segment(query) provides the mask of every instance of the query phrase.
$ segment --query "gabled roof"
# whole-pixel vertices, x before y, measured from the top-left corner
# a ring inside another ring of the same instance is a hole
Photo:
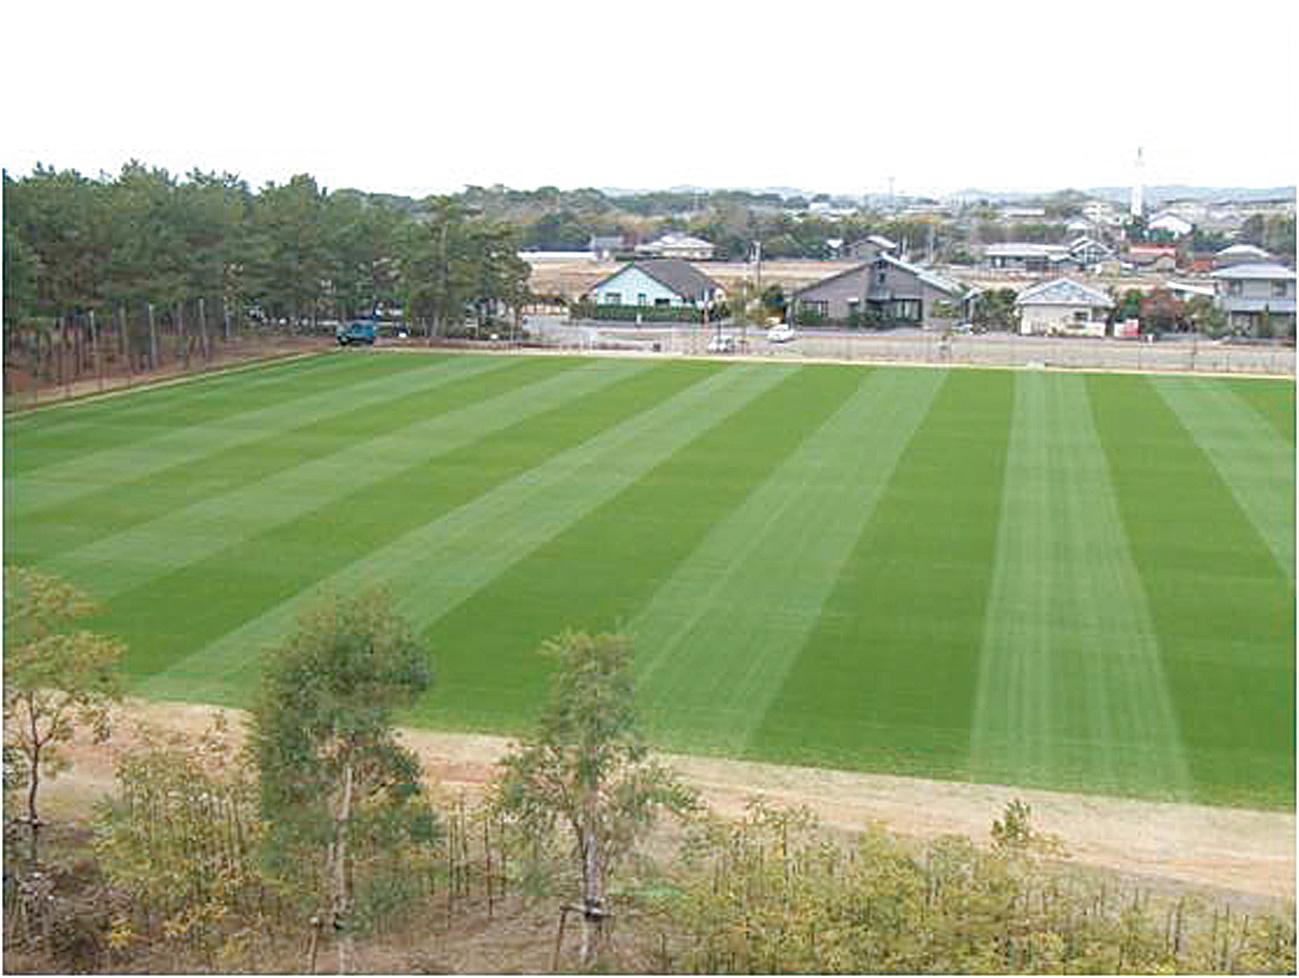
[[[1214,254],[1216,258],[1229,257],[1270,257],[1269,253],[1263,249],[1254,245],[1241,243],[1229,246]]]
[[[1295,270],[1273,262],[1265,263],[1243,263],[1217,270],[1210,273],[1210,278],[1231,280],[1240,279],[1251,279],[1278,280],[1295,279],[1296,274]]]
[[[637,246],[637,251],[645,251],[658,250],[669,247],[674,248],[713,249],[715,245],[703,239],[678,232],[666,232],[657,239]]]
[[[914,275],[921,281],[939,290],[955,296],[967,296],[967,289],[961,284],[887,254],[880,253],[875,259],[857,264],[847,269],[808,285],[794,292],[793,296],[797,296],[843,277],[857,274],[870,267],[877,261],[883,261]]]
[[[703,299],[711,292],[720,288],[716,282],[682,259],[672,258],[657,258],[653,259],[639,259],[624,266],[595,284],[589,291],[594,291],[631,269],[636,268],[680,297],[688,299]]]
[[[920,280],[933,287],[954,295],[963,295],[966,291],[965,287],[957,282],[916,266],[887,254],[881,254],[878,258],[886,261],[895,266],[916,275]]]
[[[1067,278],[1061,278],[1039,284],[1024,290],[1016,297],[1016,305],[1086,305],[1096,307],[1109,308],[1114,305],[1113,300],[1106,294],[1079,284]]]

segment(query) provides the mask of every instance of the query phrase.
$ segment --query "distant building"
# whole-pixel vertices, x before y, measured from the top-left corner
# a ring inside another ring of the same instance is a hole
[[[1107,314],[1114,306],[1113,300],[1106,294],[1082,285],[1067,278],[1059,278],[1027,288],[1017,296],[1015,305],[1020,315],[1020,334],[1105,336]]]
[[[1164,283],[1164,289],[1180,300],[1188,301],[1194,298],[1213,298],[1217,292],[1213,283],[1191,282],[1184,282],[1169,280]]]
[[[1267,251],[1255,245],[1242,243],[1230,246],[1216,253],[1213,258],[1213,268],[1224,268],[1244,264],[1256,264],[1269,262],[1272,257]]]
[[[593,258],[600,260],[606,260],[617,257],[627,249],[623,234],[606,236],[592,236],[589,240],[588,249]]]
[[[1160,232],[1168,234],[1175,238],[1183,237],[1191,233],[1194,228],[1193,224],[1182,217],[1170,211],[1164,211],[1154,216],[1146,225],[1148,232]]]
[[[1069,254],[1084,268],[1092,266],[1100,262],[1109,260],[1114,257],[1113,249],[1089,236],[1085,235],[1074,238],[1067,245]]]
[[[1123,259],[1133,266],[1140,268],[1163,272],[1173,271],[1176,267],[1177,261],[1177,248],[1172,245],[1148,244],[1130,244]]]
[[[1228,326],[1231,330],[1257,334],[1265,317],[1274,335],[1294,335],[1296,318],[1296,274],[1294,270],[1273,262],[1261,262],[1250,264],[1236,264],[1214,271],[1211,275],[1216,284],[1216,304],[1226,313]]]
[[[881,252],[876,257],[798,291],[790,298],[798,322],[857,323],[865,324],[926,326],[967,317],[969,293],[961,284]]]
[[[648,307],[710,307],[724,296],[717,283],[684,260],[673,258],[659,259],[640,259],[624,266],[592,287],[587,294],[597,305]]]
[[[900,245],[883,235],[873,234],[850,245],[848,251],[849,256],[854,259],[862,261],[870,261],[882,254],[887,254],[899,258]]]
[[[988,245],[984,250],[984,260],[991,268],[999,270],[1036,272],[1047,272],[1052,266],[1052,260],[1059,261],[1069,256],[1069,249],[1063,245],[1034,243],[1028,242],[1011,242]]]
[[[714,257],[715,245],[703,239],[676,232],[668,232],[656,240],[636,245],[635,252],[637,256],[691,260],[710,260]]]
[[[1117,226],[1122,223],[1122,219],[1113,205],[1106,201],[1092,200],[1083,205],[1082,210],[1083,216],[1094,224],[1100,226]]]
[[[1008,222],[1017,221],[1041,221],[1045,219],[1046,213],[1044,207],[1009,206],[1002,208],[999,212],[1001,219]]]

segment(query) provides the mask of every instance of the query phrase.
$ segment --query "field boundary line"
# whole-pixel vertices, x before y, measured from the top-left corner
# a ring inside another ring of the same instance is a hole
[[[73,408],[114,398],[197,382],[243,372],[270,368],[299,360],[338,355],[339,351],[331,350],[319,350],[269,356],[201,372],[159,379],[103,391],[95,391],[37,405],[5,410],[3,416],[5,422],[22,419],[63,408]]]

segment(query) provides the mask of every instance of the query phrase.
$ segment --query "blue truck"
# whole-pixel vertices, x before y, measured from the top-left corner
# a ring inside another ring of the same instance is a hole
[[[376,337],[376,325],[373,321],[358,320],[349,323],[345,326],[339,325],[336,330],[336,340],[339,345],[344,346],[355,344],[374,345]]]

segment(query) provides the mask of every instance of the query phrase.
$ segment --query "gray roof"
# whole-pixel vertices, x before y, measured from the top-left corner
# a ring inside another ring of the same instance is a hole
[[[1017,242],[988,245],[985,249],[985,255],[991,255],[1011,257],[1042,257],[1067,252],[1068,248],[1062,245]]]
[[[1253,256],[1266,257],[1270,257],[1269,253],[1256,245],[1242,243],[1229,246],[1216,253],[1215,257]]]
[[[1296,310],[1296,300],[1292,298],[1259,298],[1223,297],[1223,308],[1230,312],[1261,312],[1265,310],[1273,313],[1286,314],[1293,314]]]
[[[1273,280],[1293,280],[1296,276],[1295,270],[1273,262],[1265,263],[1250,263],[1234,265],[1211,272],[1210,277],[1215,279],[1240,280],[1250,279]]]
[[[1016,299],[1016,305],[1085,305],[1094,307],[1111,308],[1114,304],[1113,300],[1106,294],[1079,284],[1067,278],[1060,278],[1033,286],[1019,293]]]
[[[631,268],[637,268],[679,296],[686,299],[703,299],[720,288],[716,282],[683,259],[671,258],[639,259],[619,269],[591,287],[590,292],[611,281]]]
[[[853,266],[845,270],[829,276],[795,291],[792,296],[798,296],[843,277],[857,274],[870,267],[877,261],[884,261],[909,273],[914,275],[921,281],[939,290],[954,296],[966,297],[969,293],[962,284],[887,254],[881,253],[874,259]]]
[[[880,254],[880,258],[904,270],[916,275],[920,280],[933,287],[951,294],[965,294],[966,290],[961,284],[887,254]]]

